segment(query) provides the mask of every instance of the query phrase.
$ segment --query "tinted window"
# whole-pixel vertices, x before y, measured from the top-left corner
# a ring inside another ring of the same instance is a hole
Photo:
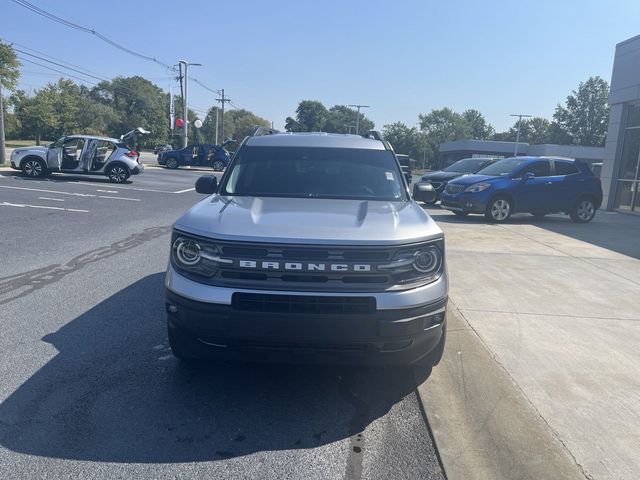
[[[561,162],[555,161],[555,175],[569,175],[574,174],[579,172],[579,170],[573,163],[565,162]]]
[[[528,172],[533,174],[537,177],[543,177],[550,176],[550,165],[549,161],[536,161],[527,166],[522,170],[521,174]]]
[[[448,167],[443,170],[449,172],[470,173],[475,173],[488,161],[485,157],[481,159],[466,159],[460,160],[454,163]]]
[[[333,198],[379,200],[406,200],[401,174],[393,154],[385,150],[370,150],[326,148],[272,147],[245,147],[237,153],[219,192],[224,195],[323,198]]]
[[[484,168],[477,172],[479,175],[500,176],[507,176],[509,175],[524,163],[528,160],[520,158],[509,158],[507,159],[500,160]]]

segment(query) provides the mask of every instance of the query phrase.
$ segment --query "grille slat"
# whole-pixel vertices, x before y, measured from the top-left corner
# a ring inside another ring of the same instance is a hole
[[[464,190],[465,186],[463,185],[454,184],[448,183],[446,189],[445,188],[446,193],[455,195],[460,193]]]
[[[316,296],[278,295],[268,294],[234,293],[232,297],[232,308],[236,310],[266,313],[295,313],[335,315],[340,314],[366,314],[373,313],[376,308],[375,297],[350,297]]]

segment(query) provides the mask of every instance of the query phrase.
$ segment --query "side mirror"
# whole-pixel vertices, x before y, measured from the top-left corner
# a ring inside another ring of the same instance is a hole
[[[428,203],[432,203],[436,201],[437,197],[436,191],[430,183],[420,182],[414,184],[413,192],[413,196],[414,200],[421,202]]]
[[[535,178],[535,174],[534,174],[531,172],[526,172],[522,174],[521,178],[523,182],[525,182],[534,178]]]
[[[209,195],[217,192],[217,178],[212,175],[206,175],[198,178],[195,184],[195,189],[197,193],[205,194]]]

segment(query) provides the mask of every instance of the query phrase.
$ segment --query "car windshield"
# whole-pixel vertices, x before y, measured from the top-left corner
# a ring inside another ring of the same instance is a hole
[[[237,155],[220,188],[221,195],[354,199],[372,200],[403,201],[407,199],[398,166],[392,153],[384,150],[325,148],[273,147],[244,147]]]
[[[460,160],[442,170],[448,172],[470,173],[474,173],[480,168],[483,163],[487,162],[486,158],[480,159],[464,159]]]
[[[484,168],[476,173],[480,175],[497,176],[507,176],[511,174],[515,169],[527,161],[527,158],[510,158],[506,159],[500,160]]]

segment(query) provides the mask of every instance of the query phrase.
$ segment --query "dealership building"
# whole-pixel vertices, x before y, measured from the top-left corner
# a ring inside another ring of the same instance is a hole
[[[604,195],[603,208],[640,213],[640,35],[619,43],[616,47],[609,99],[611,110],[601,176],[603,185]]]

